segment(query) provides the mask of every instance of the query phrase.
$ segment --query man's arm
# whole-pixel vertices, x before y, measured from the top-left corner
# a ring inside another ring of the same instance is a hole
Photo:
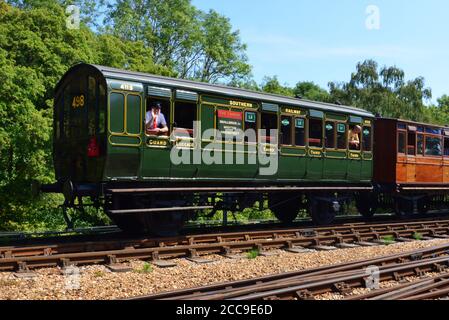
[[[164,133],[168,133],[169,131],[166,120],[165,121],[165,116],[161,113],[160,115],[161,119],[161,123],[162,127],[159,132]]]

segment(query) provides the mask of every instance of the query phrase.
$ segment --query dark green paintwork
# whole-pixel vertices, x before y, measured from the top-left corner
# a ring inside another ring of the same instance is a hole
[[[293,181],[326,182],[369,182],[372,177],[372,153],[358,153],[341,150],[329,150],[316,148],[282,147],[274,152],[279,152],[279,164],[278,173],[273,176],[258,176],[259,162],[252,164],[211,165],[199,164],[185,164],[177,165],[171,164],[170,154],[175,146],[181,146],[190,150],[197,146],[188,139],[173,141],[165,137],[146,137],[143,127],[147,86],[133,81],[108,80],[108,106],[103,106],[107,112],[108,125],[107,135],[104,139],[105,151],[105,161],[89,160],[88,165],[93,170],[86,177],[97,177],[101,172],[102,180],[119,179],[136,179],[144,181],[155,179],[203,179],[219,181],[259,180],[284,181],[289,183]],[[198,112],[202,121],[202,133],[206,130],[214,127],[216,110],[221,109],[234,111],[261,110],[263,101],[255,101],[203,95],[199,92]],[[362,123],[366,120],[373,120],[343,114],[327,113],[302,107],[300,111],[324,120],[334,120],[348,123]],[[288,110],[300,110],[296,107],[279,104],[279,114]],[[246,163],[251,153],[248,146],[244,146],[240,153],[245,155]],[[201,141],[199,152],[210,146],[211,141]],[[235,157],[235,153],[232,151],[222,154],[222,161],[227,156]],[[173,88],[171,118],[173,122],[174,90],[180,88]],[[218,146],[224,149],[228,145],[219,141]],[[157,87],[153,82],[150,86]],[[189,91],[188,87],[181,90]]]

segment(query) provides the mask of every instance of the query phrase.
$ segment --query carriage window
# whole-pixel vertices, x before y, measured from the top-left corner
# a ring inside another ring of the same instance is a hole
[[[322,147],[323,122],[319,119],[310,119],[309,122],[309,146],[314,147]]]
[[[349,135],[349,149],[351,150],[360,151],[361,147],[361,143],[362,139],[361,140],[362,131],[362,127],[359,125],[352,125],[350,126]]]
[[[162,118],[162,116],[169,130],[168,132],[164,133],[157,133],[158,135],[167,136],[170,134],[170,100],[161,98],[147,98],[147,107],[145,116],[146,134],[149,135],[156,134],[154,131],[152,132],[151,122],[153,120],[152,107],[156,105],[161,105],[160,115],[157,116]],[[156,126],[158,121],[160,123],[158,127],[160,128],[161,125],[164,121],[156,120]],[[153,125],[154,127],[154,120]]]
[[[403,154],[405,154],[405,132],[399,132],[398,135],[398,153]]]
[[[245,135],[245,142],[250,142],[255,143],[258,141],[253,141],[254,139],[257,135],[257,113],[253,111],[246,111],[245,114],[245,131],[250,130],[252,131],[251,136],[254,137],[250,140],[248,135]]]
[[[126,118],[126,132],[129,134],[141,134],[141,100],[140,96],[130,94],[127,95]]]
[[[440,138],[436,137],[427,136],[426,138],[425,151],[425,155],[432,156],[441,156],[442,154],[442,148],[441,146],[442,142]]]
[[[124,95],[119,93],[111,93],[110,98],[110,116],[109,114],[110,122],[110,131],[113,133],[117,133],[124,134],[124,110],[125,112],[124,101],[125,103]]]
[[[372,150],[372,128],[370,127],[364,127],[363,130],[362,134],[363,138],[363,151],[367,152],[371,152]]]
[[[197,103],[177,101],[176,100],[174,110],[174,119],[175,135],[180,136],[193,137],[193,124],[197,119]]]
[[[441,129],[436,128],[426,127],[425,129],[426,133],[438,135],[442,134],[441,133]]]
[[[417,154],[420,155],[424,155],[424,136],[422,134],[418,134],[417,137]]]
[[[283,145],[292,145],[292,117],[286,116],[282,116],[281,119],[281,137],[280,137],[282,146]]]
[[[276,144],[277,142],[276,135],[276,131],[272,132],[269,130],[276,130],[278,129],[277,124],[277,115],[274,113],[262,113],[261,118],[261,142],[263,143],[267,143]]]
[[[296,118],[295,121],[295,145],[298,146],[305,146],[305,119],[301,118]]]
[[[325,131],[325,147],[328,148],[332,149],[335,148],[335,123],[333,122],[326,122]]]
[[[416,132],[408,132],[407,147],[407,151],[408,155],[415,155],[416,141]]]
[[[346,149],[347,149],[347,141],[346,136],[347,138],[346,131],[346,124],[342,123],[338,123],[337,126],[337,148],[341,150]]]
[[[445,156],[449,156],[449,138],[445,137],[447,138],[444,138],[444,154]]]

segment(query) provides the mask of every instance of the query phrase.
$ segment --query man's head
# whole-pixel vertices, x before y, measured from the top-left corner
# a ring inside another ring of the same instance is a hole
[[[154,104],[153,102],[151,109],[152,107],[152,112],[155,114],[159,114],[161,110],[162,106],[160,102],[155,102]]]
[[[354,132],[357,133],[361,133],[362,129],[361,126],[357,125],[354,127]]]

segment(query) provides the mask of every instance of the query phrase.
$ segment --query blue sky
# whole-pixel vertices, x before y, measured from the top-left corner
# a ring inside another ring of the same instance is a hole
[[[203,10],[213,9],[230,18],[233,28],[240,30],[242,41],[248,45],[247,51],[256,81],[260,82],[264,76],[277,75],[281,83],[293,85],[300,81],[312,81],[327,89],[328,81],[347,81],[354,70],[357,62],[367,59],[375,59],[381,65],[395,65],[405,70],[407,79],[423,75],[427,86],[432,88],[434,101],[443,94],[449,94],[449,0],[374,0],[370,1],[358,0],[213,0],[191,0],[194,5]],[[379,10],[380,29],[367,29],[366,22],[371,16],[366,11],[369,5],[375,5]]]

